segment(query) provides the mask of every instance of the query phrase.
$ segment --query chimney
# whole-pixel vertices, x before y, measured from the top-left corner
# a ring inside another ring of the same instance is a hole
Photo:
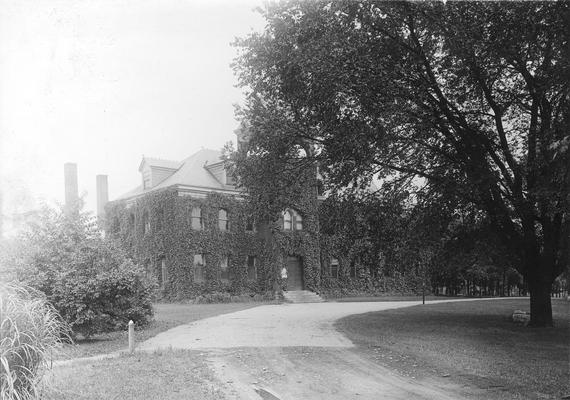
[[[65,197],[65,206],[68,210],[72,210],[77,206],[78,198],[78,189],[77,168],[77,164],[73,163],[65,163],[64,166]]]
[[[97,207],[97,216],[99,220],[104,219],[105,213],[105,206],[108,201],[108,179],[107,175],[97,175],[96,178]]]

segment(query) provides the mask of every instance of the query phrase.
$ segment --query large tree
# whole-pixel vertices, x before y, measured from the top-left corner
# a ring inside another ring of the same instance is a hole
[[[236,41],[240,52],[235,67],[242,86],[249,88],[246,105],[240,112],[251,136],[248,155],[255,159],[260,172],[245,168],[240,171],[255,174],[287,170],[300,163],[296,146],[312,149],[300,158],[318,161],[324,175],[337,187],[364,184],[376,176],[408,182],[416,176],[425,179],[425,190],[451,194],[487,213],[494,231],[516,259],[512,262],[526,278],[531,292],[531,325],[552,326],[550,288],[553,281],[569,264],[570,221],[569,48],[570,3],[564,2],[440,2],[294,1],[271,4],[263,12],[267,20],[266,30]]]

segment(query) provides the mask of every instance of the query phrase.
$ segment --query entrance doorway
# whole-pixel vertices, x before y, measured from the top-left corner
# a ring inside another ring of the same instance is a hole
[[[289,291],[294,290],[303,290],[303,272],[302,263],[300,258],[295,256],[287,256],[287,288]]]

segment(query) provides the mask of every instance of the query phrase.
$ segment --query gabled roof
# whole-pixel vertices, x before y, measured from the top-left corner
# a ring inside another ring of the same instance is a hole
[[[229,190],[228,186],[218,181],[210,171],[205,166],[222,163],[221,152],[216,150],[202,149],[184,160],[178,163],[179,166],[175,172],[163,181],[151,188],[144,190],[142,185],[120,196],[117,200],[131,198],[146,193],[166,188],[172,186],[188,186],[209,189]],[[170,166],[177,162],[150,158],[145,157],[141,163],[141,167],[145,161],[154,160],[171,163]]]
[[[143,156],[143,158],[139,166],[139,171],[141,171],[144,164],[148,164],[152,167],[158,167],[172,169],[179,169],[182,164],[181,162],[175,161],[156,158],[152,158]]]

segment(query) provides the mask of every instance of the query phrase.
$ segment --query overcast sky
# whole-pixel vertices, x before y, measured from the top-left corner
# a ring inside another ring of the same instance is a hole
[[[80,194],[86,194],[87,210],[95,210],[95,175],[108,174],[111,200],[140,184],[138,166],[143,155],[180,161],[201,148],[220,149],[226,142],[234,139],[233,131],[237,126],[233,112],[233,104],[241,102],[241,94],[230,66],[237,50],[229,45],[235,37],[264,29],[264,20],[254,9],[258,4],[252,1],[130,0],[48,0],[0,0],[0,175],[4,201],[4,214],[29,207],[42,200],[64,202],[63,164],[70,161],[78,164]]]

